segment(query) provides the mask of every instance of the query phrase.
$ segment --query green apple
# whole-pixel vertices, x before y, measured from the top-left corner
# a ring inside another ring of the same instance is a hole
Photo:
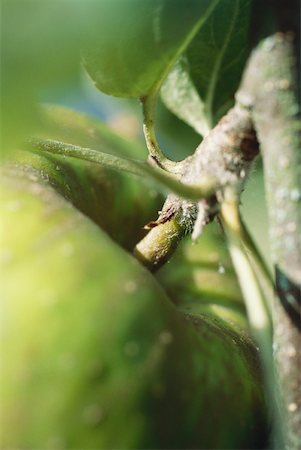
[[[117,232],[118,226],[131,235],[129,223],[124,217],[116,192],[110,191],[109,203],[102,202],[101,189],[98,194],[103,216],[113,214],[116,219],[107,224],[108,233],[102,230],[91,213],[92,220],[75,206],[91,201],[88,178],[80,178],[72,163],[64,162],[55,173],[56,162],[37,156],[28,156],[25,152],[16,165],[8,165],[2,170],[0,204],[4,237],[1,250],[2,322],[2,368],[1,372],[2,422],[2,448],[77,449],[101,449],[210,448],[221,449],[264,448],[266,432],[265,404],[256,349],[250,340],[203,315],[199,317],[190,316],[177,310],[153,276],[130,255],[109,237],[110,227]],[[135,190],[129,190],[123,211],[135,211]],[[57,183],[56,173],[62,174],[62,181]]]

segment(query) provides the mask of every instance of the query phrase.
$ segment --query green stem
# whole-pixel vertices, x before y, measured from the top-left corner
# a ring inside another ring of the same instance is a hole
[[[158,91],[157,91],[141,99],[143,111],[143,130],[147,147],[149,152],[150,160],[156,163],[159,167],[168,171],[173,172],[176,168],[177,163],[168,159],[161,150],[156,137],[155,129],[154,125],[155,121],[155,115],[158,95]]]
[[[241,287],[246,301],[246,305],[252,329],[256,335],[257,330],[267,330],[265,333],[271,337],[271,332],[272,328],[270,312],[265,299],[258,285],[257,279],[249,260],[247,252],[242,240],[243,228],[241,223],[237,196],[229,188],[225,193],[225,200],[222,204],[221,209],[221,214],[222,220],[228,240],[230,249],[235,255],[235,267],[238,273],[238,277],[241,282]],[[241,264],[236,263],[240,260]]]
[[[272,311],[273,298],[275,290],[275,284],[273,278],[267,265],[257,246],[254,241],[241,217],[240,218],[240,228],[239,230],[241,242],[246,249],[252,266],[254,269],[259,280],[261,287],[264,291],[264,295],[268,302],[269,310]]]
[[[163,223],[159,224],[150,230],[150,231],[136,246],[134,250],[134,254],[138,260],[152,272],[158,269],[168,260],[175,250],[181,240],[185,234],[185,227],[173,218]]]
[[[251,329],[260,351],[264,377],[269,404],[274,421],[273,426],[274,439],[278,445],[283,442],[281,420],[277,403],[277,389],[275,379],[274,365],[272,349],[272,323],[269,310],[258,280],[250,262],[246,249],[241,239],[242,233],[242,229],[238,207],[238,201],[230,194],[221,207],[222,222],[227,238],[229,250],[245,301],[248,316]]]
[[[30,143],[30,148],[40,151],[44,151],[65,157],[73,157],[82,160],[110,167],[111,169],[123,171],[142,177],[147,177],[156,182],[157,189],[162,192],[171,191],[182,197],[196,200],[210,196],[215,191],[216,187],[215,182],[211,179],[203,177],[202,183],[195,185],[188,185],[181,183],[175,175],[168,173],[164,170],[157,167],[150,166],[147,162],[136,160],[128,159],[101,152],[97,150],[86,148],[48,139],[32,139]]]

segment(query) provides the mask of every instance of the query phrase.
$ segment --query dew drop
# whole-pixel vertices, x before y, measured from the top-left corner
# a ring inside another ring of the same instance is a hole
[[[274,342],[272,346],[272,348],[274,353],[277,352],[278,348],[279,348],[278,344]]]
[[[289,412],[293,412],[297,411],[298,407],[298,405],[294,402],[293,402],[289,404],[287,408]]]
[[[218,273],[220,274],[224,274],[225,272],[225,266],[224,268],[223,264],[219,263],[218,268]]]

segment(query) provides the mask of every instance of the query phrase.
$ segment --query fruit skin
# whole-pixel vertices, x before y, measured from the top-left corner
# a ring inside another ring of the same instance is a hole
[[[142,238],[145,233],[142,227],[154,217],[162,201],[161,197],[148,185],[141,183],[141,180],[128,174],[118,172],[98,165],[72,159],[66,160],[61,157],[49,154],[40,154],[27,151],[22,151],[14,155],[14,163],[7,165],[6,171],[10,172],[12,177],[28,176],[38,184],[50,184],[56,191],[76,208],[107,232],[112,238],[126,249],[131,251],[138,240]],[[140,193],[143,188],[143,197]]]
[[[13,154],[12,160],[11,173],[15,167],[19,172],[27,171],[32,178],[43,183],[49,183],[59,193],[77,208],[105,230],[114,240],[130,251],[134,246],[144,235],[143,226],[155,217],[163,201],[162,197],[145,180],[98,165],[89,163],[72,158],[67,159],[63,157],[44,152],[22,151]],[[88,116],[60,106],[52,105],[41,108],[41,128],[39,132],[39,137],[95,149],[103,152],[141,159],[145,156],[146,149],[137,141],[132,141],[122,138],[111,131],[103,124]]]
[[[1,372],[3,448],[96,448],[100,449],[195,448],[262,448],[265,409],[255,348],[247,339],[231,333],[203,317],[189,321],[175,309],[153,277],[132,257],[111,240],[108,235],[61,196],[46,180],[33,179],[33,171],[28,167],[5,169],[1,183],[1,206],[5,239],[1,253],[3,298],[1,307],[4,320],[2,343],[3,368]]]

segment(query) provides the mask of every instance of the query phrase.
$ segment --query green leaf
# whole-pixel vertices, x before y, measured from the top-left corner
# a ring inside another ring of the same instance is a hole
[[[100,2],[99,17],[97,24],[99,35],[93,44],[84,51],[84,57],[85,67],[99,89],[108,94],[123,97],[143,97],[157,89],[177,58],[185,49],[198,30],[205,23],[218,1],[218,0],[158,0],[117,0]]]
[[[28,171],[38,183],[50,183],[52,187],[77,208],[108,232],[112,238],[129,249],[133,248],[137,241],[143,237],[143,226],[155,217],[162,200],[152,182],[148,181],[147,173],[142,177],[135,177],[118,169],[118,162],[127,163],[128,159],[115,156],[119,155],[135,157],[145,155],[145,147],[138,141],[125,139],[112,132],[106,125],[91,117],[60,106],[51,105],[43,108],[41,116],[42,126],[38,133],[39,139],[35,140],[35,150],[27,143],[19,146],[20,150],[11,154],[6,159],[6,163],[18,167],[19,171],[24,172]],[[85,146],[93,146],[92,154],[102,160],[103,164],[97,164],[85,161],[81,156],[83,148],[75,145],[75,143]],[[77,155],[80,151],[79,158],[65,156],[75,148]],[[132,170],[140,169],[133,165]],[[126,227],[119,225],[126,222]],[[63,149],[63,155],[58,151]],[[50,142],[54,144],[49,146]]]
[[[95,118],[68,108],[56,105],[44,105],[41,116],[43,127],[36,133],[36,137],[55,140],[82,147],[87,147],[92,148],[101,152],[108,153],[112,155],[142,159],[147,157],[147,150],[144,142],[137,140],[124,138],[112,131],[106,124]]]
[[[139,156],[145,153],[143,146],[137,141],[124,139],[108,129],[108,127],[97,120],[64,107],[52,106],[43,107],[43,125],[38,134],[39,138],[31,139],[26,148],[45,156],[58,155],[64,158],[76,158],[82,162],[86,161],[117,171],[130,173],[138,176],[158,191],[165,194],[171,191],[181,196],[196,199],[209,195],[215,190],[215,180],[204,178],[198,185],[186,185],[180,182],[176,177],[157,167],[153,166],[142,160],[129,158],[129,156]],[[74,145],[78,142],[84,146]],[[93,148],[87,147],[91,145]]]
[[[189,124],[196,132],[205,137],[210,131],[210,126],[206,115],[204,102],[201,99],[189,75],[187,59],[184,57],[178,60],[162,86],[161,92],[161,96],[167,108],[181,119]]]
[[[213,127],[234,101],[234,94],[238,86],[249,48],[249,29],[251,10],[251,0],[224,0],[219,3],[191,43],[186,52],[185,59],[178,62],[170,73],[163,86],[162,95],[164,102],[171,111],[184,120],[202,135],[206,135],[209,129]],[[195,96],[197,91],[199,99]]]

